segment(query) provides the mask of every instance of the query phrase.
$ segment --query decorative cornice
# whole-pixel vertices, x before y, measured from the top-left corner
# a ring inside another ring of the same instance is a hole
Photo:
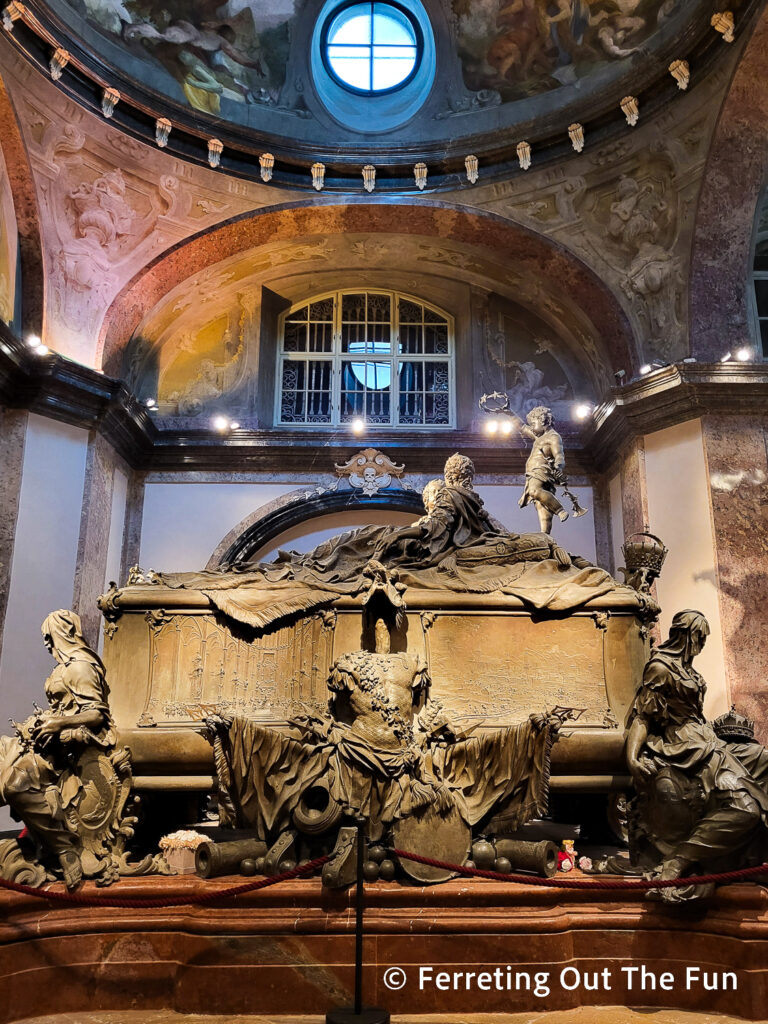
[[[577,117],[586,127],[590,145],[604,145],[629,129],[619,100],[629,90],[637,94],[644,119],[654,117],[680,93],[668,69],[669,55],[684,56],[695,69],[695,83],[705,80],[727,52],[705,16],[687,28],[667,55],[645,53],[646,60],[629,63],[626,73],[605,89],[594,90],[592,96],[580,96],[563,110],[553,109],[531,122],[511,124],[499,132],[499,106],[456,113],[461,128],[436,139],[400,143],[388,139],[384,150],[373,143],[301,140],[294,136],[265,132],[191,109],[109,66],[74,35],[70,27],[44,3],[29,0],[7,38],[27,62],[43,74],[48,74],[51,52],[66,45],[67,67],[56,85],[81,106],[100,116],[104,87],[115,87],[122,97],[109,121],[127,134],[153,145],[157,118],[168,115],[174,127],[166,151],[180,159],[201,165],[208,165],[208,142],[213,135],[223,143],[224,154],[217,166],[235,176],[258,180],[258,155],[267,149],[278,155],[272,180],[276,186],[312,191],[311,163],[321,161],[325,166],[325,191],[356,191],[361,187],[360,162],[371,158],[377,166],[377,192],[405,192],[413,190],[413,162],[422,159],[430,162],[429,192],[456,188],[465,181],[464,161],[470,150],[482,158],[484,182],[504,181],[519,171],[516,143],[524,136],[535,146],[538,167],[570,155],[567,122]],[[761,0],[746,0],[739,12],[739,38],[747,37],[761,6]],[[486,113],[485,130],[466,129]],[[282,116],[288,128],[297,112],[284,109]]]
[[[88,429],[98,430],[128,464],[140,471],[309,471],[316,468],[318,446],[329,447],[336,462],[352,456],[362,441],[344,431],[329,432],[277,429],[245,429],[223,436],[210,429],[175,431],[161,429],[123,382],[55,354],[35,356],[0,322],[0,405],[22,408]],[[708,413],[768,417],[768,364],[723,363],[707,364],[683,363],[666,366],[611,391],[610,396],[596,409],[590,425],[564,432],[571,478],[607,472],[631,439]],[[410,473],[433,473],[457,449],[474,459],[478,473],[522,474],[529,449],[517,438],[501,444],[474,430],[416,434],[377,430],[374,438],[365,438],[395,461],[405,462]]]

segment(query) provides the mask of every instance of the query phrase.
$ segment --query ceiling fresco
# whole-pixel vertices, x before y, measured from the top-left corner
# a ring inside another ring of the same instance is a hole
[[[626,127],[617,105],[625,93],[637,94],[661,79],[672,98],[677,92],[667,70],[669,62],[702,47],[709,54],[719,42],[710,25],[712,0],[422,0],[435,34],[435,84],[419,111],[402,124],[365,137],[327,103],[312,63],[312,33],[331,0],[163,0],[49,0],[33,4],[57,37],[65,34],[77,57],[99,75],[110,69],[126,103],[133,94],[137,104],[162,114],[165,99],[188,124],[221,135],[228,147],[248,139],[294,153],[332,160],[377,148],[391,149],[395,137],[399,153],[418,146],[425,155],[460,146],[462,137],[471,135],[474,153],[481,153],[485,136],[498,148],[498,129],[520,127],[535,145],[543,133],[562,138],[570,121],[601,117],[607,112]],[[733,10],[743,10],[746,0],[733,0]]]
[[[193,109],[204,113],[220,115],[223,100],[236,104],[276,104],[285,80],[291,26],[302,0],[229,0],[223,4],[218,0],[167,0],[161,5],[145,0],[65,0],[66,5],[104,38],[119,44],[123,52],[122,67],[147,84],[168,92],[173,99],[181,99]],[[229,116],[238,119],[236,112]]]
[[[568,85],[639,53],[655,33],[683,8],[683,0],[451,0],[457,26],[457,42],[466,86],[473,90],[496,90],[504,103]]]

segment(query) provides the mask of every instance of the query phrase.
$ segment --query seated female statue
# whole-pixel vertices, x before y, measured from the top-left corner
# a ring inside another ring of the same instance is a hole
[[[685,610],[674,615],[668,640],[656,647],[645,668],[627,738],[627,761],[639,795],[630,806],[630,848],[634,861],[664,879],[742,866],[750,859],[750,847],[765,836],[764,827],[768,822],[768,760],[751,757],[750,768],[735,752],[750,746],[726,744],[703,715],[703,702],[707,684],[691,664],[702,649],[710,630],[706,619],[699,611]],[[674,901],[701,893],[684,893],[677,889],[660,890],[665,900]]]
[[[79,617],[71,611],[60,610],[48,616],[42,626],[43,641],[58,664],[45,683],[45,693],[50,705],[50,710],[40,710],[16,727],[17,736],[0,738],[0,804],[7,804],[16,818],[21,820],[46,853],[56,856],[68,888],[76,886],[82,878],[81,845],[75,832],[68,823],[68,812],[83,797],[83,784],[72,766],[85,748],[109,749],[114,745],[115,735],[108,705],[108,690],[103,662],[85,642]]]

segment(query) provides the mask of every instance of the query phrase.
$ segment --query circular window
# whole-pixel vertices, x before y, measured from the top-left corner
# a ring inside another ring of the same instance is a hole
[[[382,94],[401,88],[411,81],[418,70],[422,49],[422,35],[418,24],[406,10],[392,3],[380,2],[354,2],[334,11],[324,26],[322,46],[323,59],[329,74],[346,89],[364,95]]]

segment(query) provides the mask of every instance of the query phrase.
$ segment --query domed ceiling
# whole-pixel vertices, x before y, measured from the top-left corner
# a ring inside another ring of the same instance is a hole
[[[326,163],[326,188],[344,187],[367,159],[377,163],[377,186],[404,187],[415,160],[428,161],[431,187],[455,187],[467,154],[477,154],[483,167],[501,175],[516,167],[515,144],[527,139],[538,161],[569,153],[568,125],[580,121],[591,140],[628,128],[619,104],[625,95],[638,96],[642,118],[678,93],[668,65],[677,58],[690,61],[693,87],[720,53],[727,49],[709,22],[720,5],[708,0],[392,0],[388,3],[356,4],[358,8],[398,8],[419,36],[419,62],[414,80],[380,95],[346,90],[328,67],[325,31],[349,0],[163,0],[51,0],[26,4],[43,33],[72,53],[61,86],[76,90],[78,77],[90,79],[90,103],[95,104],[94,83],[116,87],[122,95],[113,119],[136,132],[154,129],[154,117],[166,115],[174,124],[169,150],[184,150],[184,136],[224,140],[222,166],[235,173],[258,174],[257,156],[267,150],[276,155],[275,181],[307,187],[308,166],[317,159]],[[728,5],[741,26],[758,0],[739,0]]]

